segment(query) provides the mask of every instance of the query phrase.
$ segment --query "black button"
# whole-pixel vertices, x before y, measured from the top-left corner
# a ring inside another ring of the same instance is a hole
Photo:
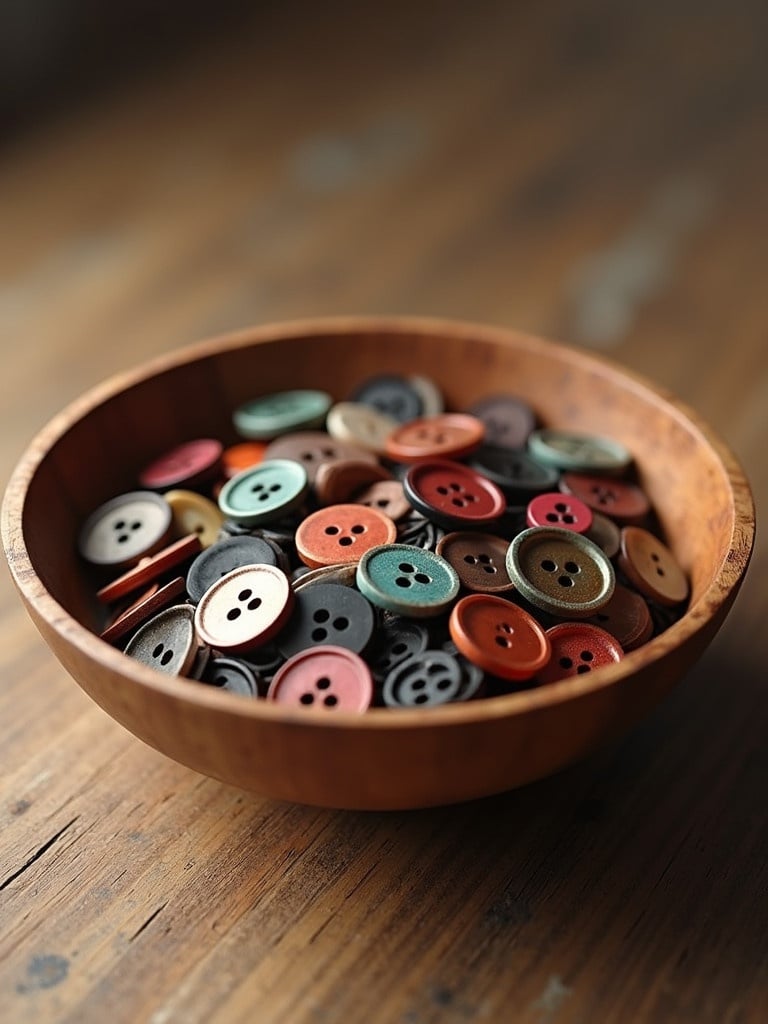
[[[519,449],[524,447],[531,432],[535,429],[536,421],[534,412],[521,398],[505,395],[493,395],[481,399],[474,403],[467,411],[481,420],[485,427],[485,435],[487,443],[509,449]]]
[[[398,375],[378,375],[367,380],[352,393],[351,400],[373,408],[403,423],[419,417],[423,414],[424,408],[421,396],[408,380]]]
[[[370,653],[367,659],[375,680],[381,684],[395,666],[423,652],[428,647],[429,635],[426,627],[409,619],[397,616],[390,616],[383,621],[376,633],[376,649]]]
[[[473,454],[471,465],[493,482],[504,492],[510,504],[525,504],[538,494],[557,489],[560,474],[555,468],[537,463],[527,452],[515,451],[492,445],[486,445]]]
[[[421,707],[438,705],[455,700],[462,686],[462,672],[457,660],[448,653],[441,650],[428,650],[395,666],[386,677],[382,693],[384,704],[389,707]]]
[[[191,564],[187,576],[187,591],[191,600],[197,604],[209,588],[228,572],[245,565],[262,564],[277,566],[279,561],[274,547],[263,539],[250,536],[239,536],[220,541],[200,553]]]
[[[254,698],[258,696],[258,678],[254,670],[246,663],[237,659],[220,657],[215,657],[209,661],[201,681],[229,692],[235,693]]]
[[[314,646],[325,645],[340,646],[359,654],[368,644],[373,633],[375,618],[370,604],[356,589],[336,584],[318,584],[303,588],[296,593],[296,600],[291,618],[276,640],[277,647],[286,658]]]

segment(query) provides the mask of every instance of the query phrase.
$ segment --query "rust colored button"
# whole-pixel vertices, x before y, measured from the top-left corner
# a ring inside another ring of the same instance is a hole
[[[155,584],[135,602],[126,609],[100,634],[101,638],[108,643],[113,644],[134,632],[139,626],[161,610],[176,601],[183,598],[185,591],[185,582],[183,577],[176,577],[162,587]]]
[[[396,461],[411,463],[438,458],[454,459],[463,457],[474,451],[482,444],[485,431],[482,421],[473,416],[457,413],[445,413],[441,415],[414,420],[397,428],[387,438],[385,450],[387,456]]]
[[[153,490],[162,491],[172,488],[192,487],[215,477],[219,471],[223,446],[218,440],[206,438],[186,442],[169,450],[146,466],[139,475],[139,482],[142,487]]]
[[[233,445],[223,451],[222,455],[221,466],[224,477],[228,479],[245,469],[250,468],[261,463],[265,456],[268,446],[267,442],[261,441],[249,441]]]
[[[290,658],[275,674],[266,698],[285,706],[312,708],[322,711],[364,712],[370,705],[373,697],[373,682],[369,668],[359,655],[343,647],[327,646],[302,651]]]
[[[299,462],[304,466],[310,483],[314,484],[319,467],[326,462],[344,459],[367,461],[377,465],[376,455],[356,445],[331,437],[328,433],[320,431],[304,431],[285,435],[270,443],[264,455],[264,459],[289,459]]]
[[[402,483],[396,480],[382,480],[371,484],[354,494],[351,499],[353,503],[364,505],[378,510],[388,515],[395,523],[412,511],[411,506],[404,494]]]
[[[472,662],[487,671],[503,679],[520,680],[531,678],[548,662],[550,653],[549,640],[540,625],[527,612],[506,600],[491,595],[473,594],[459,600],[452,610],[449,622],[450,635],[459,651]]]
[[[623,651],[613,636],[604,630],[588,623],[560,623],[546,631],[551,645],[551,655],[547,664],[538,674],[539,683],[549,683],[574,676],[590,673],[605,665],[618,663],[623,657]]]
[[[391,474],[382,467],[367,460],[344,460],[326,462],[319,467],[315,480],[315,493],[320,505],[332,505],[350,501],[354,493],[374,483],[393,479]]]
[[[224,653],[239,653],[264,644],[278,632],[289,618],[293,604],[293,594],[288,579],[279,568],[265,564],[240,566],[223,576],[204,593],[195,612],[195,625],[198,635],[206,644]]]
[[[529,527],[544,526],[551,526],[560,527],[578,533],[586,533],[592,525],[593,517],[592,512],[586,504],[576,497],[559,493],[545,493],[534,498],[528,503],[526,519]]]
[[[138,565],[99,590],[97,594],[98,600],[106,604],[110,603],[157,579],[165,573],[197,555],[202,549],[199,538],[194,533],[175,542],[154,555],[140,561]]]
[[[497,486],[472,469],[460,463],[437,459],[419,463],[409,469],[404,480],[404,493],[413,506],[426,517],[449,527],[465,525],[471,526],[491,523],[502,515],[506,507],[505,497]]]
[[[524,448],[529,436],[536,426],[535,416],[530,406],[520,398],[504,394],[485,397],[473,403],[468,411],[484,423],[486,442],[503,448],[516,450]]]
[[[466,531],[446,534],[438,543],[436,552],[448,561],[456,571],[463,586],[472,591],[482,593],[499,593],[514,589],[506,568],[506,553],[509,546],[508,541],[490,534]]]
[[[601,512],[622,523],[636,523],[642,521],[650,510],[650,503],[644,492],[637,486],[629,482],[599,476],[573,473],[564,473],[560,480],[560,489],[565,493],[576,497],[595,511]]]
[[[688,596],[689,588],[687,578],[671,551],[662,541],[646,530],[633,526],[627,526],[622,530],[621,549],[618,560],[619,566],[629,580],[641,593],[662,605],[673,606],[683,601]]]
[[[614,636],[625,652],[633,650],[647,642],[653,633],[653,620],[648,606],[644,598],[636,592],[617,583],[610,601],[588,621]]]
[[[358,562],[365,552],[380,545],[393,543],[397,534],[396,526],[390,518],[377,510],[358,504],[339,504],[320,509],[304,519],[296,530],[295,540],[297,553],[303,562],[313,568],[341,563]]]

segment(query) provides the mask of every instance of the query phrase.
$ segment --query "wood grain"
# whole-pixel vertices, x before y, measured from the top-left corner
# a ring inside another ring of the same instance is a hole
[[[35,431],[67,402],[105,377],[178,345],[246,324],[315,314],[413,312],[492,322],[595,346],[680,395],[722,434],[746,467],[760,508],[768,493],[764,444],[768,423],[764,289],[768,88],[764,12],[758,4],[647,6],[590,2],[584,6],[398,5],[373,22],[360,6],[333,4],[319,17],[261,16],[227,43],[182,60],[14,142],[0,156],[0,330],[4,360],[0,469],[4,480]],[[15,1021],[337,1021],[583,1023],[598,1021],[762,1022],[768,1014],[766,758],[766,546],[760,533],[753,564],[734,611],[706,656],[655,713],[621,742],[547,782],[458,808],[399,814],[344,814],[261,800],[195,775],[142,745],[112,722],[71,682],[40,641],[6,575],[0,586],[1,835],[0,1017]]]

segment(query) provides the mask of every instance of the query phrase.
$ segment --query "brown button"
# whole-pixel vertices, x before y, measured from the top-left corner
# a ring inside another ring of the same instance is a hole
[[[95,565],[114,568],[126,567],[137,563],[139,559],[156,551],[164,544],[170,533],[172,525],[172,515],[170,507],[164,498],[150,491],[138,491],[121,495],[103,504],[90,515],[81,529],[78,542],[80,552],[85,559]]]
[[[353,494],[373,483],[392,479],[391,474],[382,467],[367,460],[352,460],[347,459],[323,463],[319,468],[315,480],[315,492],[320,505],[332,505],[350,501]]]
[[[672,606],[681,602],[688,596],[689,588],[686,576],[670,550],[663,542],[646,530],[633,526],[627,526],[622,530],[621,549],[618,560],[619,566],[629,580],[641,593],[662,605]]]
[[[139,564],[98,591],[97,598],[103,603],[108,604],[157,579],[173,568],[192,558],[202,550],[199,538],[193,533],[175,542],[154,555],[143,560]]]
[[[103,640],[113,644],[132,633],[141,625],[162,609],[176,601],[183,598],[186,590],[184,577],[177,577],[161,587],[157,584],[152,584],[149,590],[141,595],[140,600],[134,602],[117,617],[100,635]]]
[[[480,420],[467,414],[447,413],[441,415],[414,420],[399,427],[391,433],[386,443],[386,456],[400,462],[411,463],[434,458],[459,459],[476,450],[482,443],[484,436],[484,426]]]
[[[264,459],[290,459],[299,462],[304,466],[310,483],[314,484],[319,466],[327,462],[341,459],[360,460],[377,464],[376,455],[356,445],[339,440],[322,431],[304,431],[285,435],[271,442],[264,453]]]
[[[567,472],[562,474],[559,485],[562,492],[578,498],[594,511],[601,512],[622,523],[636,523],[642,521],[650,510],[650,503],[644,492],[637,486],[629,482],[605,477]]]
[[[619,552],[621,532],[619,526],[606,516],[593,510],[591,527],[584,533],[587,537],[600,547],[609,559],[613,559]]]
[[[158,671],[173,675],[189,675],[198,659],[200,645],[194,627],[194,612],[190,604],[175,605],[160,612],[138,629],[125,648],[125,654]]]
[[[364,505],[382,512],[396,522],[411,512],[412,508],[405,495],[401,482],[396,480],[383,480],[372,484],[355,493],[350,500],[354,503]]]
[[[531,678],[548,662],[550,651],[550,644],[542,628],[527,612],[504,599],[484,594],[473,594],[459,600],[452,610],[449,622],[450,635],[458,650],[474,664],[503,679],[520,680]]]
[[[646,601],[640,594],[617,583],[610,601],[588,621],[610,633],[618,642],[625,651],[633,650],[647,642],[653,633],[653,620]]]
[[[348,562],[305,570],[299,577],[292,580],[292,588],[296,594],[303,589],[319,583],[332,583],[353,588],[355,583],[357,568],[357,562]]]
[[[356,504],[340,504],[326,507],[315,512],[303,520],[296,531],[295,540],[297,553],[303,562],[313,568],[320,566],[360,560],[363,554],[372,548],[395,542],[397,531],[394,522],[387,516],[377,510]]]
[[[623,651],[613,636],[601,629],[592,625],[583,623],[562,623],[547,630],[547,636],[551,645],[551,655],[547,664],[538,674],[539,683],[549,683],[580,675],[588,674],[606,665],[618,663],[623,657]]]
[[[293,604],[293,594],[288,579],[279,568],[265,564],[253,564],[239,567],[226,574],[209,588],[200,600],[195,613],[195,626],[201,639],[210,646],[225,653],[246,651],[264,644],[278,632],[289,618]]]
[[[499,593],[515,589],[506,569],[506,553],[509,546],[509,542],[491,534],[467,531],[446,534],[438,543],[436,552],[448,561],[456,571],[463,586],[470,590],[480,593]]]

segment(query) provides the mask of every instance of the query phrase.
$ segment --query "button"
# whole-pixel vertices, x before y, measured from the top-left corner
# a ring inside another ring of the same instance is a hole
[[[570,470],[580,472],[618,472],[629,466],[632,460],[631,453],[620,443],[611,439],[597,436],[551,429],[533,431],[528,440],[529,452],[536,460],[563,470]]]
[[[485,673],[481,668],[471,662],[459,652],[452,640],[447,640],[440,648],[450,654],[458,663],[461,673],[461,682],[459,691],[455,697],[454,702],[468,701],[483,696],[485,692]]]
[[[404,494],[402,483],[397,480],[382,480],[373,483],[354,494],[351,499],[354,503],[364,505],[382,512],[389,516],[396,523],[411,511],[411,506]]]
[[[161,491],[173,488],[197,486],[215,478],[219,472],[223,445],[215,439],[204,438],[187,442],[170,449],[143,469],[139,475],[139,483],[144,488]]]
[[[398,427],[398,421],[377,410],[366,405],[350,402],[342,402],[333,406],[328,415],[327,428],[330,435],[340,441],[353,444],[369,452],[380,454],[384,452],[387,438]]]
[[[648,531],[634,526],[627,526],[622,530],[621,549],[618,559],[619,567],[631,583],[645,596],[665,606],[673,606],[685,600],[689,593],[688,581],[682,569],[672,553],[664,543]]]
[[[293,577],[292,586],[296,594],[306,587],[311,587],[319,583],[332,583],[347,587],[353,587],[355,583],[357,567],[357,562],[350,562],[326,566],[322,566],[312,569],[302,566],[295,572],[301,571],[301,575]]]
[[[170,507],[164,498],[150,491],[129,492],[112,499],[101,505],[88,517],[79,534],[78,545],[81,555],[90,563],[106,567],[117,568],[128,566],[159,549],[166,541],[171,531],[172,515]]]
[[[653,620],[648,606],[644,598],[634,591],[617,583],[610,601],[588,621],[611,634],[618,642],[624,651],[629,651],[643,645],[651,638],[653,631]]]
[[[319,583],[298,591],[290,619],[277,638],[276,645],[286,658],[316,645],[328,645],[346,648],[359,653],[365,649],[372,637],[375,621],[373,611],[368,601],[356,589],[331,583]]]
[[[209,499],[195,492],[186,490],[170,490],[164,496],[172,511],[175,532],[181,535],[196,534],[203,548],[213,545],[218,537],[223,521],[223,516],[218,506]]]
[[[187,675],[196,661],[199,645],[194,626],[194,610],[188,604],[175,605],[160,612],[138,629],[125,648],[125,654],[150,667],[170,675]]]
[[[369,461],[344,459],[325,463],[319,467],[315,480],[315,491],[318,502],[322,505],[331,505],[351,501],[353,494],[376,482],[391,480],[391,475],[386,469]]]
[[[284,626],[290,615],[293,604],[293,594],[288,579],[282,571],[274,566],[261,564],[242,566],[233,570],[211,586],[202,597],[195,612],[195,626],[200,637],[206,644],[225,653],[239,653],[266,643]]]
[[[613,567],[599,547],[582,535],[562,528],[536,527],[524,531],[513,540],[507,554],[507,570],[522,596],[535,607],[561,618],[587,618],[605,606],[613,593],[615,582]]]
[[[256,649],[250,650],[241,657],[256,673],[260,696],[265,696],[269,685],[280,667],[285,663],[285,659],[273,644],[268,643]]]
[[[507,505],[504,496],[497,486],[467,466],[446,460],[433,460],[415,465],[408,470],[403,483],[405,495],[414,507],[425,516],[448,528],[465,525],[475,526],[494,522],[504,511]]]
[[[563,492],[577,497],[594,511],[601,512],[622,523],[636,523],[642,521],[650,511],[650,502],[644,492],[636,485],[625,481],[592,475],[572,473],[563,473],[560,482],[560,488]]]
[[[576,676],[590,673],[606,665],[618,663],[623,657],[623,651],[613,636],[596,626],[584,623],[560,623],[546,631],[551,646],[551,656],[549,662],[538,674],[538,682],[549,683]]]
[[[382,374],[369,378],[356,388],[351,397],[352,401],[369,407],[400,423],[414,419],[424,414],[424,405],[418,388],[405,378],[398,375],[386,375]]]
[[[487,443],[508,449],[520,449],[524,448],[528,438],[536,426],[535,414],[529,405],[520,398],[509,395],[491,395],[474,402],[467,411],[481,420],[484,424]]]
[[[484,425],[477,418],[466,414],[445,413],[437,416],[414,420],[402,425],[392,432],[386,441],[385,454],[393,460],[408,463],[437,458],[455,459],[464,457],[474,451],[482,444],[484,436]]]
[[[382,687],[382,700],[387,707],[399,708],[437,706],[455,700],[460,690],[462,682],[462,672],[457,660],[443,650],[428,650],[398,664],[388,674]]]
[[[251,698],[258,698],[258,681],[257,676],[253,669],[245,662],[237,659],[221,657],[215,657],[210,659],[202,676],[201,681],[210,685],[232,693]]]
[[[362,594],[376,605],[396,613],[416,617],[428,617],[438,615],[452,604],[458,594],[460,585],[458,575],[446,560],[430,551],[403,544],[389,544],[365,552],[358,566],[357,585]]]
[[[539,463],[524,451],[514,451],[488,445],[484,445],[471,457],[470,464],[485,476],[500,487],[511,504],[525,504],[538,494],[556,490],[560,473],[556,468]]]
[[[432,379],[422,376],[410,376],[407,381],[420,397],[422,404],[422,409],[417,415],[428,417],[440,414],[444,411],[444,397],[436,384]]]
[[[600,547],[609,559],[613,559],[617,554],[620,548],[620,528],[610,519],[599,512],[593,510],[592,525],[584,534]]]
[[[561,493],[547,493],[538,496],[531,500],[527,507],[527,523],[528,527],[545,526],[556,526],[579,533],[586,533],[592,524],[593,516],[589,507],[581,500],[571,495],[565,495]]]
[[[445,534],[443,530],[430,520],[417,513],[413,512],[398,523],[398,531],[397,542],[431,551],[436,551],[436,547]]]
[[[183,577],[177,577],[161,587],[155,583],[117,617],[112,622],[100,635],[105,642],[114,644],[135,632],[138,627],[167,606],[184,599],[185,591],[185,582]]]
[[[475,592],[486,593],[498,593],[514,589],[506,568],[506,556],[509,542],[493,535],[466,531],[446,534],[437,545],[437,553],[446,559],[456,571],[463,586]]]
[[[167,572],[194,557],[201,551],[200,541],[196,535],[189,535],[175,542],[154,555],[141,560],[136,566],[96,592],[98,600],[107,605],[158,579]]]
[[[331,395],[319,390],[291,390],[258,397],[240,406],[233,414],[233,422],[236,430],[247,439],[268,440],[293,431],[306,430],[321,426],[332,403]]]
[[[387,617],[377,629],[375,635],[375,649],[368,653],[368,659],[374,678],[378,682],[382,682],[393,667],[425,651],[429,642],[428,630],[420,623],[398,616]]]
[[[303,562],[312,567],[359,560],[365,552],[379,545],[390,544],[396,539],[397,530],[393,521],[379,511],[356,504],[342,504],[320,509],[304,519],[296,530],[295,540],[297,553]]]
[[[264,462],[258,466],[244,471],[226,482],[219,496],[219,507],[225,516],[241,524],[251,526],[278,520],[301,506],[308,492],[309,485],[306,472],[301,464],[288,459],[277,459]]]
[[[344,459],[368,461],[372,464],[378,464],[375,454],[366,451],[358,446],[335,439],[325,432],[315,431],[308,431],[287,435],[273,441],[266,450],[264,458],[268,460],[281,459],[288,459],[301,463],[306,470],[310,484],[314,483],[319,468],[322,464],[335,460]]]
[[[450,635],[460,652],[479,667],[503,679],[520,680],[532,678],[549,660],[550,646],[543,629],[527,612],[502,598],[483,594],[473,594],[459,600],[452,610],[449,622]]]
[[[221,466],[224,477],[228,479],[245,469],[251,468],[259,464],[263,461],[268,446],[266,442],[256,441],[249,441],[233,445],[225,449],[222,454]]]
[[[276,674],[269,688],[268,699],[283,705],[316,709],[320,711],[336,711],[363,712],[370,706],[373,696],[373,681],[367,665],[357,654],[344,648],[328,646],[300,652],[287,661]]]
[[[194,603],[198,603],[208,589],[221,578],[235,569],[247,565],[260,564],[279,566],[278,556],[274,547],[262,538],[246,535],[222,540],[196,557],[189,569],[187,576],[187,586],[189,597]]]

